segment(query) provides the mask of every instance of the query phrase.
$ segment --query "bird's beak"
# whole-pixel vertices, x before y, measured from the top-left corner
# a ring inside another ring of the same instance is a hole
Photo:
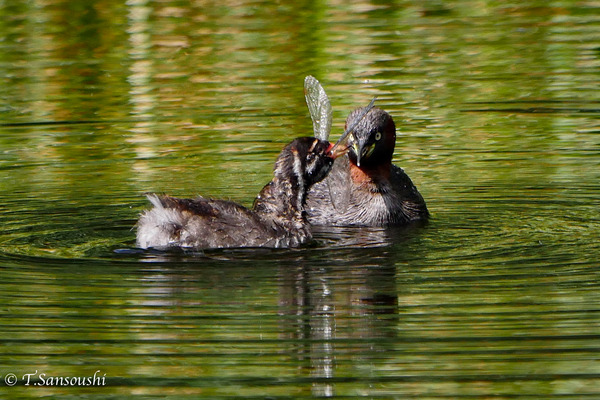
[[[327,154],[328,154],[334,159],[344,155],[348,152],[348,146],[345,144],[335,143],[337,144],[331,144],[327,150]]]
[[[340,156],[344,155],[348,152],[349,148],[348,140],[351,134],[355,138],[353,129],[346,130],[338,140],[335,144],[331,145],[329,149],[329,153],[334,159]]]
[[[375,144],[373,143],[361,143],[355,140],[352,146],[354,151],[356,155],[356,164],[359,168],[361,163],[361,158],[365,158],[370,156],[373,152],[375,148]]]
[[[359,168],[360,166],[360,162],[362,151],[362,145],[357,142],[359,141],[354,141],[353,144],[353,149],[356,155],[356,160],[357,160],[356,164]]]
[[[371,101],[352,125],[346,129],[342,135],[334,145],[330,146],[328,151],[334,159],[342,155],[346,154],[349,148],[348,144],[347,144],[349,136],[352,135],[354,140],[352,141],[357,144],[357,139],[354,131],[359,122],[364,118],[369,111],[373,108],[376,97],[371,100]]]

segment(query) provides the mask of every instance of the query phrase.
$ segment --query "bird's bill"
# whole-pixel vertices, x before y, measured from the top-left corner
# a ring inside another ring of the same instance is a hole
[[[354,133],[357,126],[373,107],[376,99],[376,97],[371,100],[371,102],[365,108],[360,115],[354,122],[351,126],[347,128],[335,144],[331,149],[331,154],[337,151],[338,146],[343,149],[341,154],[346,154],[349,147],[347,143],[349,138],[349,135],[352,134],[354,138],[354,143],[357,143],[357,139]],[[357,157],[360,159],[360,156]]]
[[[348,152],[349,148],[350,147],[346,144],[347,145],[341,145],[338,143],[334,144],[331,144],[327,151],[327,155],[328,154],[334,159],[344,155]]]

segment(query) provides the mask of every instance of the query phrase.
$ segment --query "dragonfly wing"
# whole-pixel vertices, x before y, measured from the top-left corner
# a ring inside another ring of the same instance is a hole
[[[313,124],[314,136],[322,140],[327,140],[331,131],[332,121],[332,108],[328,97],[325,91],[317,79],[310,75],[305,78],[304,85],[304,91],[306,100]]]

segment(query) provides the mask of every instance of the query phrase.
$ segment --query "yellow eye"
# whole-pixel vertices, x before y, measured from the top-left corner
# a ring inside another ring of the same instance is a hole
[[[376,132],[375,139],[377,141],[379,141],[380,140],[382,136],[381,132]]]

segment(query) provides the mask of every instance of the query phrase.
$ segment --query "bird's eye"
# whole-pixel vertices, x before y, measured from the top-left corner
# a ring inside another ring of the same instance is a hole
[[[375,139],[377,141],[379,141],[380,140],[382,136],[381,132],[376,132]]]

